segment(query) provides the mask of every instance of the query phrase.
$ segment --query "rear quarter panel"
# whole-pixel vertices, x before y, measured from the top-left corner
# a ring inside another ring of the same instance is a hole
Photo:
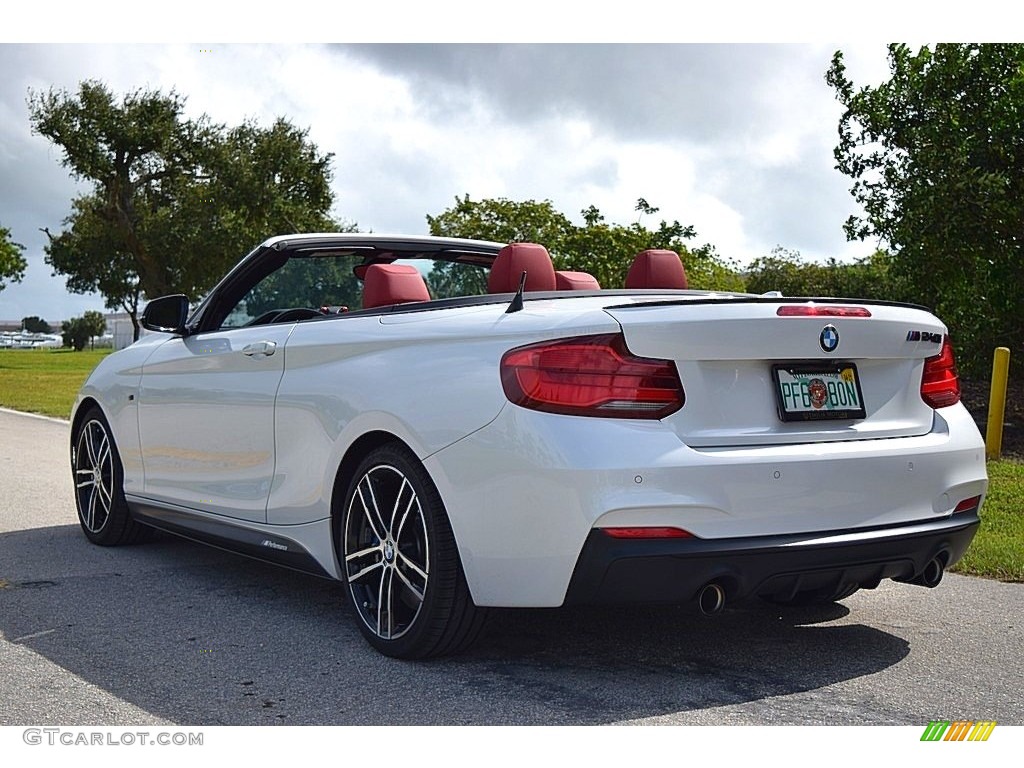
[[[601,300],[567,299],[527,303],[526,310],[505,315],[506,304],[313,321],[297,324],[286,344],[285,373],[278,391],[275,420],[277,460],[267,519],[273,524],[297,524],[329,517],[335,476],[347,451],[358,438],[373,431],[388,432],[404,442],[422,460],[492,422],[506,403],[499,376],[499,361],[507,349],[547,338],[618,331],[618,324],[601,310]]]

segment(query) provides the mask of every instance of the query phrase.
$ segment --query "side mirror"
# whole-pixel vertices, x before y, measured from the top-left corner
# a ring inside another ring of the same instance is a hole
[[[186,335],[185,325],[189,311],[189,303],[186,295],[178,294],[158,298],[149,302],[145,308],[141,321],[142,326],[148,330],[179,335]]]

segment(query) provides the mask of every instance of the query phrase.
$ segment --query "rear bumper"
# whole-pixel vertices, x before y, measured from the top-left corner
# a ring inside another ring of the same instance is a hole
[[[686,602],[695,599],[702,586],[715,581],[723,587],[728,601],[759,595],[786,598],[804,590],[837,590],[850,584],[871,588],[887,577],[907,582],[921,574],[930,561],[939,556],[948,568],[964,554],[980,524],[977,509],[938,520],[869,529],[739,538],[631,540],[616,539],[595,528],[589,535],[574,570],[565,603]]]
[[[510,404],[487,426],[423,460],[447,509],[472,597],[478,605],[502,607],[555,607],[563,604],[575,572],[592,555],[580,556],[596,528],[673,526],[693,533],[699,546],[744,552],[801,541],[819,541],[837,532],[878,531],[946,520],[961,501],[985,494],[987,487],[983,442],[967,411],[959,404],[936,413],[933,431],[916,437],[696,450],[680,442],[678,435],[662,422],[575,417],[531,411]],[[630,542],[619,557],[670,553],[677,540],[661,551],[658,542]],[[785,557],[777,558],[771,572],[784,572]],[[893,560],[907,560],[900,551],[885,555]],[[801,569],[829,565],[824,559]],[[856,562],[877,562],[873,554]],[[910,558],[916,567],[924,555]]]

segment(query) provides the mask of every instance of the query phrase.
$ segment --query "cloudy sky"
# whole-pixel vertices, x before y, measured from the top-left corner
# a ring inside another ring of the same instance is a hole
[[[25,280],[0,292],[0,321],[38,314],[51,322],[103,307],[100,297],[71,295],[43,261],[43,226],[58,231],[77,188],[60,163],[61,152],[30,130],[26,102],[27,89],[75,89],[82,79],[99,79],[119,93],[142,87],[175,90],[187,97],[188,113],[231,125],[250,117],[265,124],[280,115],[307,129],[320,150],[334,153],[335,215],[377,232],[426,233],[425,215],[439,213],[465,192],[474,198],[546,199],[579,223],[579,211],[593,203],[614,223],[634,222],[638,196],[661,208],[657,217],[695,225],[698,243],[712,242],[722,255],[746,263],[780,245],[816,259],[866,256],[873,243],[846,243],[841,224],[856,209],[848,192],[849,180],[832,168],[839,107],[823,78],[834,50],[843,48],[851,76],[857,84],[878,83],[888,72],[883,43],[719,44],[210,44],[118,44],[0,44],[0,221],[25,248],[29,266]],[[254,244],[238,243],[239,257]]]

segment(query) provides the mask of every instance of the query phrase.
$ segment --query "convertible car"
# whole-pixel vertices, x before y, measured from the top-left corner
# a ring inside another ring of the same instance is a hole
[[[590,274],[556,271],[546,250],[538,244],[359,234],[304,234],[271,238],[249,253],[193,311],[184,295],[153,299],[143,312],[144,338],[104,360],[86,381],[72,412],[71,461],[80,524],[89,540],[102,546],[128,543],[159,529],[345,583],[363,636],[387,656],[415,658],[458,652],[478,636],[488,607],[547,607],[596,602],[691,603],[711,615],[733,601],[756,597],[788,605],[838,600],[888,579],[933,587],[967,548],[977,528],[987,480],[982,439],[960,399],[954,352],[945,326],[922,307],[873,301],[714,293],[687,289],[684,265],[672,250],[633,254],[625,289],[603,290]]]

